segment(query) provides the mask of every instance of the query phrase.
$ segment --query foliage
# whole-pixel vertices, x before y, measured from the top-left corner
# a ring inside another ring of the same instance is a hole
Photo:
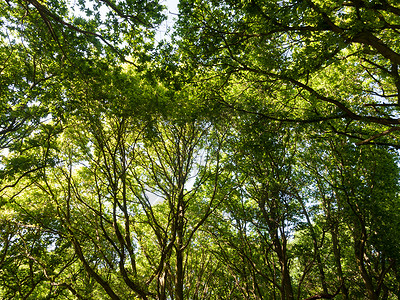
[[[399,145],[397,141],[400,79],[398,73],[399,57],[398,19],[400,8],[394,1],[337,1],[297,0],[211,1],[182,0],[174,34],[157,44],[155,39],[157,28],[165,18],[160,2],[128,0],[64,1],[11,0],[0,4],[0,234],[0,298],[8,299],[398,299],[400,295],[400,226]]]

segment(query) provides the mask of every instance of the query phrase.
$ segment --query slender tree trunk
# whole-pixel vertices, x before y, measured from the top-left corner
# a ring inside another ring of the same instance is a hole
[[[355,255],[359,271],[364,282],[367,293],[370,300],[378,300],[378,295],[375,291],[372,279],[370,275],[365,267],[365,258],[364,260],[365,252],[365,243],[367,235],[365,227],[359,219],[356,219],[355,222],[356,229],[354,235],[355,245],[354,247]]]
[[[337,224],[333,225],[332,225],[331,231],[332,239],[332,244],[335,263],[336,266],[338,279],[341,285],[341,288],[342,294],[345,300],[349,299],[348,298],[348,288],[346,287],[342,269],[341,264],[341,257],[339,244],[338,239],[338,231]]]
[[[167,266],[164,265],[162,273],[158,278],[158,299],[161,300],[166,300],[166,290],[167,272]]]
[[[183,281],[184,276],[183,265],[183,252],[180,248],[178,250],[179,244],[178,242],[176,256],[176,300],[183,300]],[[179,242],[179,237],[178,236],[178,240]]]
[[[282,256],[278,259],[280,259],[282,276],[282,285],[284,293],[282,295],[282,300],[293,300],[294,296],[292,287],[290,274],[288,265],[288,261],[286,253],[286,245],[284,245],[281,253],[281,254],[277,256]],[[286,244],[285,242],[282,244]]]
[[[177,236],[176,245],[176,279],[175,286],[176,300],[184,300],[183,286],[184,282],[183,258],[183,246],[184,224],[184,213],[185,211],[183,197],[183,192],[182,190],[179,196],[177,215],[177,225],[176,232]]]
[[[283,276],[282,281],[284,292],[284,294],[282,294],[282,300],[290,300],[294,299],[292,285],[291,285],[289,272],[287,266],[284,266],[282,270]]]
[[[276,228],[271,232],[273,245],[274,245],[274,249],[277,254],[281,268],[281,299],[284,300],[290,300],[294,299],[294,296],[292,287],[288,261],[286,247],[286,238],[287,237],[283,236],[279,239],[278,230],[278,225],[270,221],[267,222],[270,223],[270,229],[273,225]]]
[[[303,212],[306,218],[310,232],[313,241],[314,253],[315,257],[317,261],[317,264],[320,275],[322,288],[324,294],[328,294],[328,290],[326,282],[325,272],[324,271],[320,253],[318,246],[318,244],[317,237],[310,219],[309,215],[305,206],[302,199],[298,197],[303,210]]]
[[[341,257],[339,241],[338,235],[338,222],[332,218],[331,209],[331,202],[324,198],[323,201],[324,205],[324,209],[330,226],[330,231],[332,238],[332,247],[338,280],[340,284],[340,289],[344,300],[350,299],[349,298],[348,294],[349,290],[345,284],[345,280],[341,264]]]
[[[286,238],[284,234],[279,235],[279,223],[278,219],[279,214],[278,210],[279,204],[277,199],[269,199],[268,195],[267,193],[267,198],[269,201],[269,213],[265,208],[265,199],[260,199],[259,206],[262,212],[264,218],[269,228],[269,232],[271,236],[273,245],[279,261],[281,269],[281,300],[293,300],[294,296],[288,264],[287,252],[286,243]]]

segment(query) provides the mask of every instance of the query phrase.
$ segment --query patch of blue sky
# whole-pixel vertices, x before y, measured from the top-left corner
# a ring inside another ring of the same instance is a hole
[[[178,7],[179,0],[161,0],[161,4],[166,6],[164,13],[167,17],[167,18],[160,26],[157,33],[156,38],[159,41],[166,39],[168,40],[173,31],[173,27],[179,12]]]

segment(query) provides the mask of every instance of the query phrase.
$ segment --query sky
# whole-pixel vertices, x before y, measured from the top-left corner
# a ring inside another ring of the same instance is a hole
[[[167,5],[168,7],[171,12],[176,13],[178,12],[177,5],[179,1],[180,0],[164,0],[166,6]]]
[[[162,0],[161,3],[162,4],[167,6],[168,11],[166,11],[168,17],[167,21],[166,21],[160,26],[158,38],[160,39],[164,38],[167,33],[168,28],[172,28],[174,22],[174,18],[176,18],[178,13],[178,9],[177,7],[179,0]]]

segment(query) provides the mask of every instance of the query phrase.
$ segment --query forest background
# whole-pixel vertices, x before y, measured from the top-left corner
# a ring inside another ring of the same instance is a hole
[[[0,3],[0,299],[398,299],[400,295],[399,115],[400,99],[400,4],[394,0],[224,0],[220,1],[180,0],[174,28],[170,33],[163,34],[167,12],[163,3],[151,0],[5,0]]]

